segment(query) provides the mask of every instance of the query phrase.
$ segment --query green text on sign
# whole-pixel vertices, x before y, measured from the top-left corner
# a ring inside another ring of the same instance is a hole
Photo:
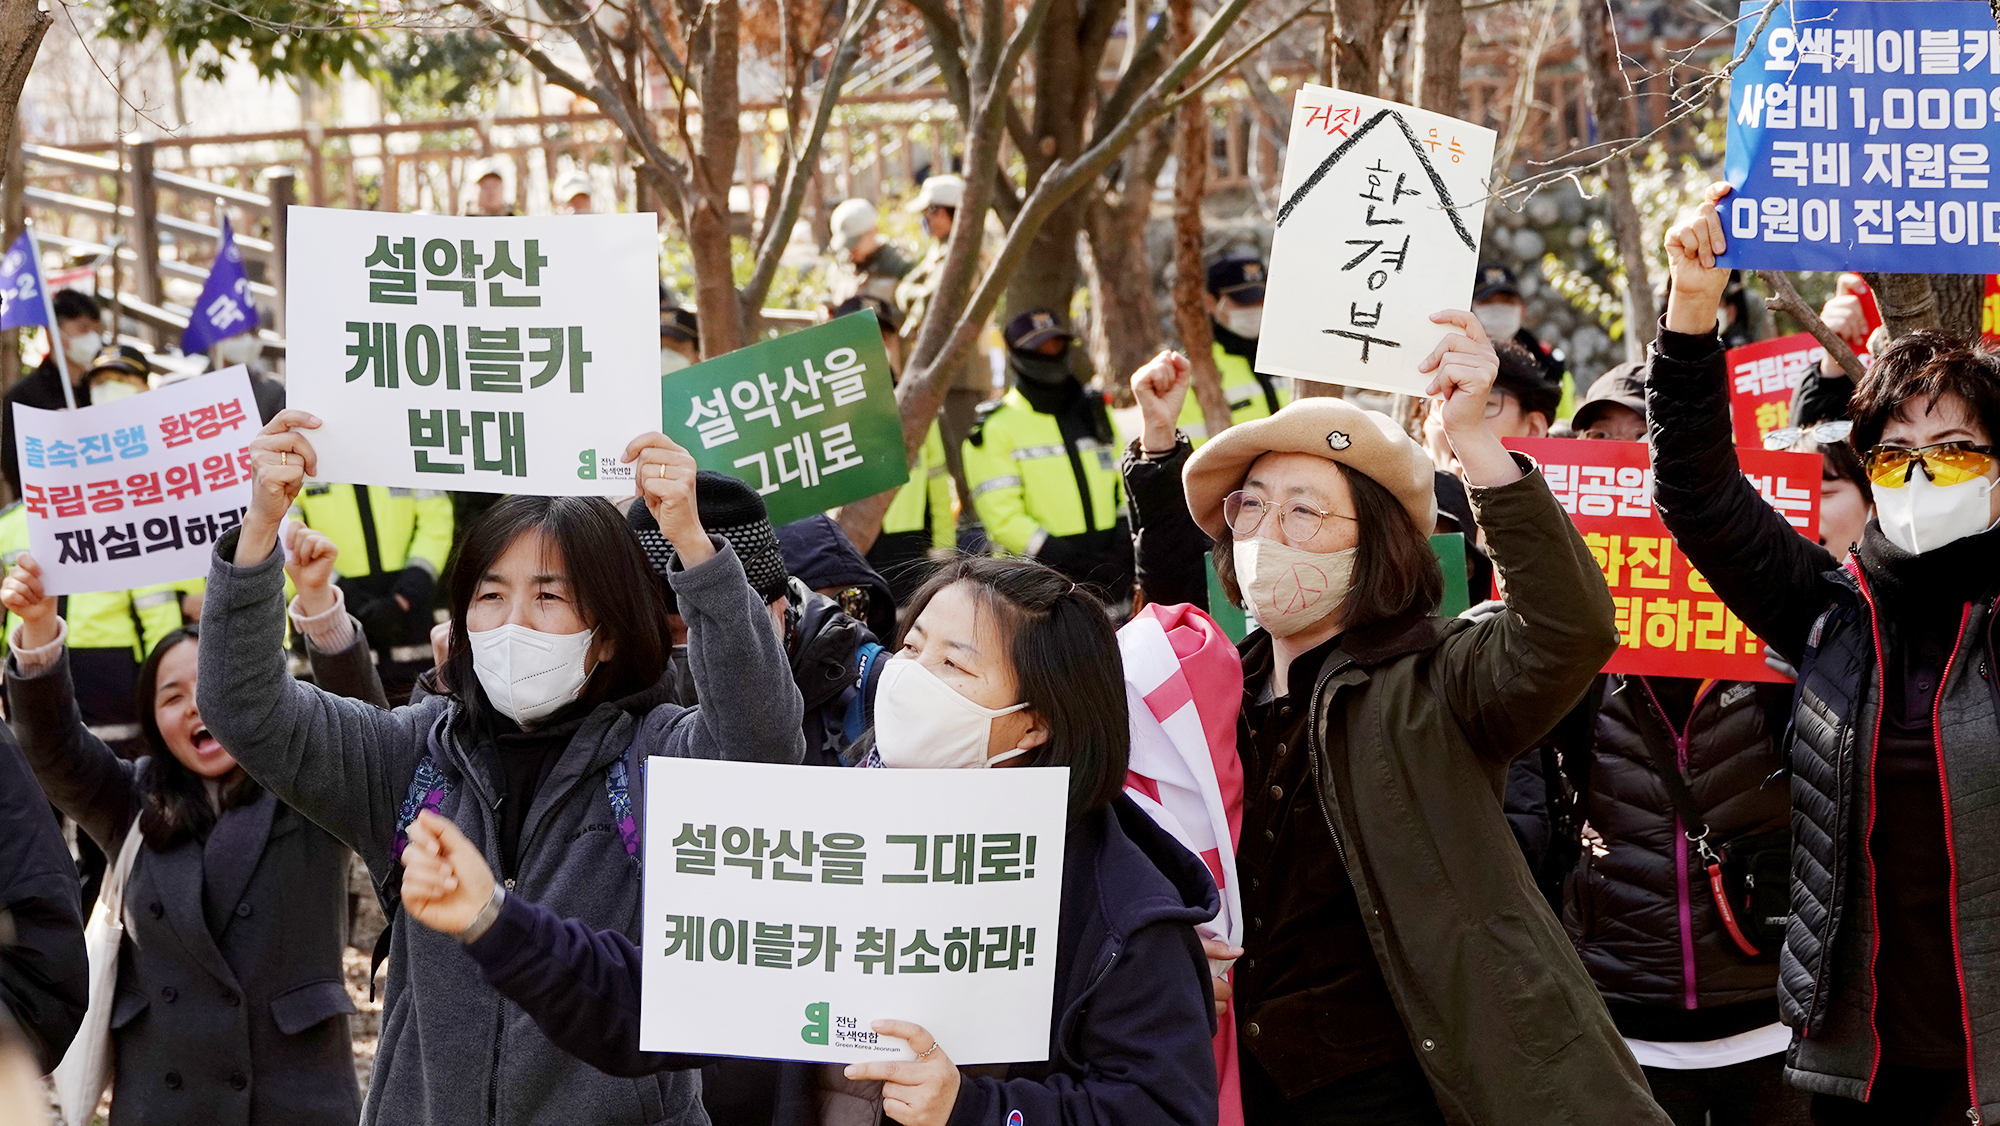
[[[861,312],[727,354],[662,377],[662,431],[691,452],[700,467],[740,478],[763,496],[773,524],[783,524],[897,487],[908,481],[908,467],[887,358],[873,312]]]

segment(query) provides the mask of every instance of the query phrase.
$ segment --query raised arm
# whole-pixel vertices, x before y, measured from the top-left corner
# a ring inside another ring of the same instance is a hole
[[[139,808],[135,765],[118,757],[84,725],[77,710],[65,642],[68,627],[57,615],[58,598],[44,594],[41,568],[31,555],[23,552],[0,586],[0,602],[19,622],[10,637],[5,679],[12,727],[31,768],[50,802],[72,819],[108,855],[114,855]]]
[[[1717,204],[1729,193],[1728,184],[1717,184],[1666,236],[1671,271],[1669,299],[1662,332],[1651,351],[1647,396],[1656,508],[1685,556],[1740,619],[1789,661],[1797,664],[1813,622],[1831,595],[1832,580],[1825,576],[1839,565],[1829,551],[1796,532],[1743,477],[1735,450],[1729,406],[1726,354],[1716,334],[1717,310],[1730,273],[1713,262],[1726,246]]]
[[[1181,475],[1193,445],[1177,428],[1176,421],[1188,393],[1190,362],[1177,352],[1164,351],[1132,375],[1131,385],[1142,413],[1143,435],[1127,449],[1120,465],[1128,500],[1128,520],[1133,538],[1136,577],[1146,602],[1168,605],[1185,603],[1207,611],[1208,591],[1204,561],[1211,545],[1188,510]]]

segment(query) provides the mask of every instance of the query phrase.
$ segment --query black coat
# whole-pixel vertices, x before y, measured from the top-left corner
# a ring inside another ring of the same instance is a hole
[[[1691,996],[1699,1008],[1756,1001],[1771,1003],[1765,1023],[1775,1020],[1776,958],[1750,959],[1737,948],[1723,926],[1695,849],[1685,843],[1661,769],[1680,758],[1676,735],[1685,737],[1685,776],[1713,844],[1719,847],[1755,834],[1783,833],[1789,825],[1790,799],[1785,785],[1765,782],[1783,767],[1777,746],[1789,709],[1790,686],[1724,681],[1694,696],[1693,713],[1660,707],[1655,678],[1612,675],[1596,720],[1583,815],[1603,839],[1604,855],[1583,849],[1565,898],[1564,922],[1587,969],[1607,1001],[1683,1009]],[[1685,685],[1671,696],[1685,702]],[[1682,926],[1683,908],[1692,926]]]
[[[33,776],[10,729],[0,723],[0,936],[0,1000],[29,1039],[41,1070],[52,1070],[80,1027],[88,1002],[88,964],[82,933],[77,872],[48,801]]]
[[[51,410],[64,409],[66,404],[55,360],[52,354],[6,393],[4,401],[4,416],[0,416],[0,469],[17,497],[21,494],[21,479],[19,471],[14,411],[16,404]],[[77,390],[76,399],[79,406],[88,404],[87,391]],[[72,371],[73,380],[82,373]]]
[[[1656,505],[1682,551],[1742,622],[1800,671],[1786,752],[1793,812],[1792,916],[1779,967],[1780,1015],[1795,1030],[1786,1077],[1802,1089],[1861,1100],[1869,1092],[1881,1053],[1874,1024],[1875,887],[1868,840],[1875,814],[1873,775],[1879,745],[1885,623],[1876,615],[1872,576],[1851,555],[1843,568],[1826,549],[1794,532],[1741,476],[1731,439],[1725,354],[1715,338],[1664,332],[1653,350],[1648,392]],[[2000,1116],[2000,903],[2000,690],[1996,690],[1996,604],[1991,597],[1966,602],[1936,696],[1935,727],[1950,863],[1954,950],[1978,1112],[1989,1122]],[[1991,556],[1967,571],[1967,577],[1992,578]]]
[[[266,790],[250,803],[223,812],[207,839],[159,852],[140,846],[125,894],[125,936],[111,1021],[114,1052],[112,1126],[159,1123],[207,1126],[352,1126],[361,1112],[347,1016],[357,1010],[344,985],[342,954],[349,852],[338,841]],[[110,856],[116,856],[142,802],[141,781],[152,760],[122,761],[82,725],[76,715],[66,659],[36,677],[24,677],[11,657],[5,682],[14,725],[48,797]]]

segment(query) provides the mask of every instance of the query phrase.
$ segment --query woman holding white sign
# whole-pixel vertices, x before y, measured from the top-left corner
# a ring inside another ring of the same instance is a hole
[[[928,1029],[902,1021],[877,1021],[874,1032],[907,1042],[916,1059],[821,1070],[820,1117],[787,1126],[876,1121],[881,1113],[904,1126],[1002,1126],[1009,1122],[1215,1123],[1218,1112],[1209,967],[1192,927],[1215,916],[1219,901],[1206,868],[1124,795],[1129,734],[1121,658],[1103,606],[1066,577],[1033,561],[972,558],[949,563],[917,593],[900,650],[881,681],[869,765],[897,768],[963,769],[1064,766],[1071,774],[1050,1062],[1011,1067],[1002,1077],[963,1075]],[[622,934],[599,930],[496,887],[490,867],[462,833],[442,819],[426,816],[413,826],[403,885],[404,908],[420,921],[463,941],[487,982],[527,1011],[554,1041],[613,1074],[637,1075],[700,1061],[639,1051],[639,949]]]
[[[200,700],[204,716],[251,774],[357,850],[392,907],[408,828],[421,810],[439,813],[477,841],[508,884],[598,926],[636,934],[640,901],[634,807],[644,755],[798,762],[802,705],[783,651],[733,549],[702,528],[695,502],[693,457],[656,432],[633,439],[623,454],[681,567],[670,578],[688,628],[692,671],[702,696],[727,708],[682,708],[670,703],[669,629],[662,584],[616,510],[602,498],[510,496],[473,523],[450,569],[451,629],[440,694],[395,711],[367,708],[290,679],[279,646],[285,612],[276,549],[279,526],[303,480],[318,468],[309,435],[318,418],[286,410],[253,441],[254,497],[239,534],[220,543],[208,586]],[[363,1122],[409,1124],[572,1121],[637,1126],[701,1119],[697,1077],[680,1073],[614,1080],[564,1054],[479,977],[450,939],[393,917],[385,942],[392,955],[382,1034]],[[314,650],[352,643],[353,624],[336,593],[293,603],[294,618]]]
[[[22,555],[0,588],[0,602],[21,621],[11,637],[5,686],[12,724],[47,796],[118,863],[123,890],[117,978],[109,1015],[114,1123],[199,1122],[213,1126],[352,1126],[360,1112],[347,1017],[357,1010],[343,983],[342,935],[348,904],[348,848],[248,775],[196,705],[199,651],[216,644],[188,625],[163,637],[138,671],[135,698],[145,753],[136,763],[122,760],[83,723],[77,710],[64,623],[33,556]],[[335,549],[325,538],[302,528],[288,572],[304,597],[331,589]],[[375,705],[386,703],[364,646],[314,655],[316,672],[360,687]],[[99,1097],[85,1082],[58,1082],[73,1122],[87,1121]],[[106,1047],[88,1042],[88,1023],[71,1056]]]

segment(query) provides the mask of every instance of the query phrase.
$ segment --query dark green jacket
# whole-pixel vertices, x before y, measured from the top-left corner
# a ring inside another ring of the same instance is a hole
[[[1500,801],[1507,763],[1532,745],[1578,700],[1620,641],[1601,571],[1537,471],[1507,486],[1470,489],[1473,508],[1507,592],[1507,610],[1477,624],[1459,619],[1407,619],[1353,632],[1327,661],[1314,690],[1311,761],[1322,812],[1333,829],[1384,976],[1448,1121],[1484,1126],[1667,1123],[1570,944],[1540,894],[1505,821]]]

